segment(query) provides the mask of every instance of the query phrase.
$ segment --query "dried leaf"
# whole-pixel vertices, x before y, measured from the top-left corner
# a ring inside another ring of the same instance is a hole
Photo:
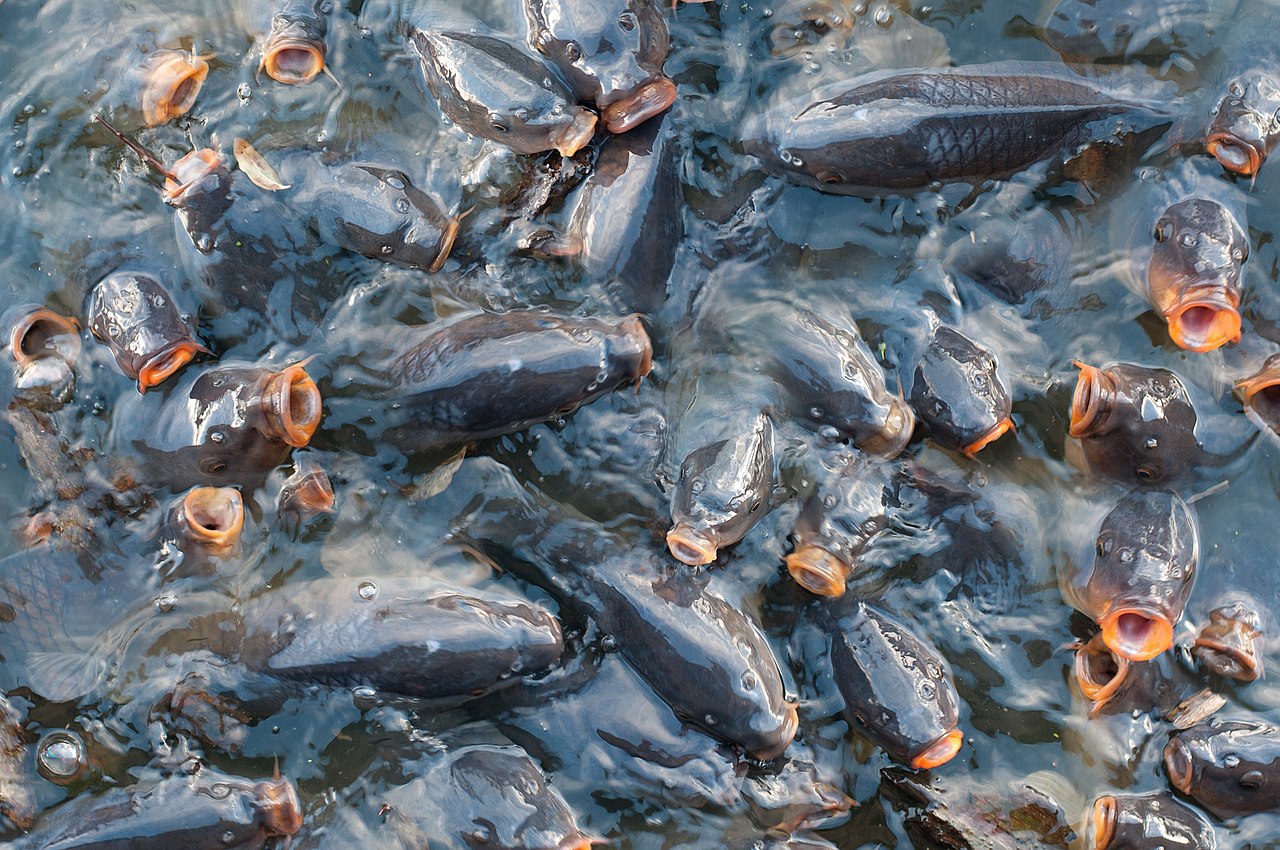
[[[1206,688],[1186,699],[1169,711],[1166,717],[1178,730],[1186,729],[1206,719],[1225,705],[1226,699]]]
[[[291,187],[280,182],[278,174],[266,160],[253,148],[251,144],[242,138],[237,137],[234,141],[233,150],[240,170],[245,173],[253,183],[259,187],[269,191],[276,191]]]
[[[451,482],[454,475],[461,466],[466,454],[465,447],[441,463],[442,464],[424,475],[416,476],[410,486],[401,490],[407,500],[414,502],[428,499],[444,491]]]

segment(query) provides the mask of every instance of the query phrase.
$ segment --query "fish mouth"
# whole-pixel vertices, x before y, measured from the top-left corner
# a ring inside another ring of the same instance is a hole
[[[172,178],[167,178],[165,184],[165,195],[167,200],[172,201],[178,198],[191,186],[206,176],[215,172],[223,167],[223,158],[217,151],[206,148],[193,151],[180,158],[171,169]]]
[[[46,308],[33,308],[17,320],[10,331],[9,349],[12,356],[20,368],[24,370],[38,359],[56,355],[70,363],[76,359],[80,351],[79,324],[74,318],[64,316]]]
[[[302,811],[296,791],[291,783],[285,777],[258,783],[255,789],[255,798],[254,805],[262,815],[262,827],[269,835],[287,837],[297,833],[301,829],[303,818]]]
[[[1073,362],[1080,372],[1073,395],[1070,416],[1069,433],[1071,437],[1080,438],[1096,434],[1105,422],[1115,393],[1115,384],[1111,376],[1099,368],[1090,366],[1078,360]]]
[[[977,440],[962,448],[962,452],[969,457],[973,457],[986,446],[994,442],[1007,433],[1012,431],[1017,433],[1012,418],[1007,416]]]
[[[138,373],[138,387],[140,393],[145,394],[146,390],[163,382],[183,368],[198,354],[211,354],[212,352],[204,346],[189,340],[181,340],[167,347],[147,360]]]
[[[1102,640],[1111,651],[1130,661],[1145,661],[1160,655],[1172,645],[1173,626],[1167,617],[1149,609],[1133,606],[1121,606],[1112,608],[1098,623],[1102,631]]]
[[[1216,291],[1197,297],[1190,297],[1173,306],[1165,315],[1171,339],[1181,348],[1200,353],[1214,350],[1228,343],[1237,343],[1241,337],[1241,318],[1235,304],[1221,293]]]
[[[1213,638],[1199,636],[1192,645],[1192,654],[1198,658],[1203,654],[1216,654],[1225,657],[1227,664],[1218,664],[1216,672],[1239,681],[1250,682],[1255,681],[1262,676],[1262,660],[1250,649]]]
[[[782,755],[794,739],[798,731],[798,711],[795,703],[784,703],[784,714],[774,742],[764,747],[752,750],[748,753],[752,758],[762,761],[769,761]]]
[[[629,373],[632,379],[638,380],[650,375],[653,363],[653,346],[643,321],[639,316],[633,315],[622,322],[619,326],[619,332],[628,345],[627,349],[616,354],[629,361],[630,366]]]
[[[317,429],[322,415],[322,400],[317,386],[304,368],[309,359],[269,376],[261,401],[266,434],[296,448],[306,446]]]
[[[189,491],[184,498],[181,507],[182,519],[192,537],[198,541],[213,548],[229,548],[239,542],[245,515],[243,501],[240,492],[232,488],[197,487]]]
[[[206,58],[182,51],[164,50],[156,53],[150,61],[142,94],[142,112],[147,126],[155,126],[185,114],[191,109],[208,75],[209,67]]]
[[[598,118],[595,113],[585,109],[579,109],[571,122],[553,136],[552,147],[559,152],[563,157],[568,158],[573,156],[590,142],[595,134]]]
[[[1177,738],[1172,738],[1164,749],[1164,764],[1172,785],[1183,794],[1190,794],[1194,767],[1192,756],[1189,749],[1184,742]]]
[[[615,134],[625,133],[666,110],[674,103],[677,94],[674,82],[665,76],[660,76],[646,82],[622,98],[602,107],[601,116],[607,130]]]
[[[1098,635],[1076,651],[1073,666],[1075,680],[1083,696],[1091,702],[1090,717],[1095,716],[1119,691],[1126,679],[1130,669],[1130,661],[1112,652]]]
[[[1247,411],[1251,412],[1270,427],[1274,428],[1280,425],[1280,369],[1268,361],[1258,373],[1235,384],[1235,391]]]
[[[1209,154],[1214,157],[1226,171],[1247,176],[1255,176],[1267,154],[1259,144],[1245,140],[1230,132],[1219,131],[1209,134],[1206,143],[1206,148]]]
[[[1101,796],[1093,804],[1090,822],[1090,840],[1085,843],[1092,850],[1108,850],[1115,836],[1117,821],[1117,806],[1115,798],[1111,796]]]
[[[852,572],[852,568],[841,560],[823,548],[813,545],[802,545],[784,558],[789,573],[796,583],[815,595],[833,598],[843,595],[846,589],[846,579]]]
[[[861,440],[858,446],[862,451],[879,459],[888,460],[898,456],[906,448],[914,432],[916,421],[915,414],[905,400],[895,396],[891,401],[884,424],[879,431]]]
[[[925,750],[911,759],[910,766],[915,769],[931,769],[943,765],[951,760],[959,751],[963,742],[963,733],[958,729],[951,729],[931,744]]]
[[[427,270],[432,273],[438,272],[449,258],[459,232],[462,219],[466,216],[462,215],[454,216],[448,220],[441,234],[437,256]]]
[[[325,69],[325,49],[323,43],[317,43],[309,40],[285,36],[270,39],[265,47],[259,69],[278,82],[289,85],[302,85],[310,82]]]
[[[317,466],[305,471],[289,498],[289,507],[313,513],[335,514],[335,496],[330,479],[322,469]]]
[[[708,532],[698,529],[687,523],[678,523],[668,533],[666,537],[667,547],[674,558],[690,566],[700,566],[714,562],[717,555],[717,544]]]

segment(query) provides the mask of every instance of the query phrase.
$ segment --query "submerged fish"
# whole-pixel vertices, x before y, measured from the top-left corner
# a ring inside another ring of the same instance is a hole
[[[1058,0],[1046,19],[1042,29],[1044,40],[1068,61],[1154,57],[1165,58],[1170,52],[1192,50],[1196,54],[1207,53],[1218,28],[1230,20],[1240,0],[1170,0],[1154,6],[1141,0]]]

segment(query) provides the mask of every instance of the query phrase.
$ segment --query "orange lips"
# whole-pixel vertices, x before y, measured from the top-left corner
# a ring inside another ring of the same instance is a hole
[[[185,339],[166,348],[152,357],[138,372],[138,385],[140,394],[148,389],[161,383],[181,369],[194,358],[196,354],[212,354],[209,350],[202,345]]]
[[[916,769],[930,769],[941,766],[951,760],[958,752],[962,746],[963,738],[962,732],[956,728],[945,734],[931,745],[922,753],[912,758],[910,766]]]
[[[1181,348],[1200,353],[1214,350],[1226,344],[1239,342],[1241,335],[1241,318],[1235,306],[1221,297],[1190,300],[1177,305],[1165,314],[1171,339]]]
[[[1114,382],[1104,371],[1077,360],[1072,363],[1081,370],[1073,395],[1070,417],[1069,433],[1072,437],[1079,438],[1086,436],[1104,421],[1110,398],[1114,391]]]
[[[263,393],[262,408],[266,433],[298,449],[307,445],[318,427],[322,414],[320,393],[315,383],[304,370],[305,362],[296,364],[269,376]]]
[[[1246,176],[1254,176],[1260,168],[1263,156],[1257,147],[1227,132],[1217,132],[1210,135],[1206,142],[1207,151],[1228,171]]]
[[[690,566],[700,566],[713,562],[717,554],[717,546],[709,535],[687,524],[681,523],[672,528],[667,535],[667,544],[670,552],[676,559]]]
[[[232,488],[197,487],[188,492],[184,498],[180,510],[180,519],[194,538],[212,548],[223,549],[233,546],[238,542],[244,521],[244,505],[240,493]]]
[[[310,82],[325,69],[324,46],[307,40],[292,38],[273,38],[266,44],[259,70],[265,71],[273,80],[290,85],[302,85]]]
[[[1006,417],[1002,421],[980,438],[961,450],[966,455],[972,457],[988,445],[996,441],[1005,434],[1016,430],[1011,417]]]
[[[815,595],[835,598],[844,594],[846,587],[846,580],[851,570],[844,562],[820,547],[811,545],[803,545],[785,557],[788,572],[799,585]]]
[[[1098,621],[1104,643],[1116,654],[1131,661],[1146,661],[1162,653],[1172,645],[1173,635],[1173,624],[1164,616],[1148,610],[1129,606],[1120,606],[1112,609]]]
[[[144,119],[148,126],[155,126],[185,114],[191,109],[209,72],[208,58],[177,50],[161,50],[155,52],[148,60],[141,105]]]
[[[640,125],[650,118],[662,113],[672,105],[676,97],[676,86],[668,77],[658,77],[645,83],[637,90],[622,99],[604,106],[601,110],[601,117],[607,129],[614,134],[624,133]]]

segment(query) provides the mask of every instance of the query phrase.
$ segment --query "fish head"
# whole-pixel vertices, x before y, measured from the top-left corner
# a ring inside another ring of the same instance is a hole
[[[1136,32],[1143,28],[1144,22],[1138,17],[1145,12],[1135,10],[1124,4],[1100,4],[1093,0],[1060,0],[1051,11],[1042,28],[1044,40],[1060,53],[1071,58],[1081,60],[1125,56]]]
[[[997,361],[990,352],[952,328],[940,324],[935,330],[929,346],[916,369],[910,402],[916,415],[940,443],[972,455],[1010,430],[1012,426],[1010,398],[997,372]]]
[[[254,789],[254,798],[253,805],[258,814],[261,827],[270,837],[288,837],[297,833],[302,827],[303,813],[296,790],[287,778],[277,777],[270,780],[257,783]]]
[[[118,270],[104,277],[91,291],[88,309],[89,330],[110,347],[122,372],[138,381],[140,391],[156,386],[178,372],[198,354],[210,352],[195,339],[189,327],[179,312],[168,289],[160,280],[145,272]]]
[[[1232,212],[1219,203],[1206,199],[1194,198],[1178,202],[1166,209],[1157,221],[1152,233],[1153,251],[1148,270],[1148,293],[1152,302],[1168,321],[1171,337],[1181,348],[1204,353],[1240,339],[1241,322],[1238,307],[1241,296],[1240,273],[1249,253],[1248,236]]]
[[[153,52],[147,58],[140,106],[147,126],[155,126],[186,114],[192,107],[207,77],[209,70],[207,58],[185,51],[164,49]]]
[[[1113,652],[1106,644],[1100,633],[1076,650],[1073,662],[1073,678],[1082,695],[1091,703],[1090,716],[1097,714],[1120,692],[1129,676],[1131,663],[1128,659]]]
[[[1280,730],[1265,724],[1248,721],[1210,720],[1179,732],[1172,737],[1164,749],[1164,764],[1171,783],[1177,790],[1193,798],[1207,810],[1224,818],[1273,808],[1276,795],[1280,790]]]
[[[1209,613],[1210,622],[1201,629],[1192,646],[1192,654],[1206,668],[1220,676],[1246,682],[1254,681],[1262,676],[1263,670],[1260,642],[1263,636],[1262,618],[1255,603],[1236,601],[1215,609]]]
[[[278,14],[272,20],[271,28],[263,45],[260,70],[276,81],[290,85],[302,85],[310,82],[325,70],[326,40],[328,26],[326,9],[331,5],[327,2],[318,3],[310,10],[298,11],[298,4],[293,4],[294,10]]]
[[[1235,393],[1244,405],[1246,412],[1264,425],[1280,433],[1280,355],[1271,355],[1257,372],[1235,384]]]
[[[239,491],[229,487],[195,487],[188,491],[182,499],[177,510],[178,531],[185,540],[205,550],[220,553],[232,550],[239,544],[245,516],[243,500]]]
[[[569,806],[558,791],[548,785],[541,771],[529,757],[514,747],[478,746],[465,750],[449,764],[449,775],[451,806],[457,809],[448,820],[461,826],[459,837],[469,846],[535,847],[571,850],[590,847],[591,841],[580,829]]]
[[[1228,81],[1227,90],[1215,106],[1206,137],[1206,149],[1226,171],[1254,177],[1280,139],[1280,77],[1265,69],[1254,69],[1246,72]]]
[[[0,325],[7,337],[7,353],[13,369],[14,387],[21,392],[28,404],[59,406],[69,400],[74,390],[76,381],[74,364],[81,350],[78,321],[35,304],[25,304],[9,308],[0,318]]]

